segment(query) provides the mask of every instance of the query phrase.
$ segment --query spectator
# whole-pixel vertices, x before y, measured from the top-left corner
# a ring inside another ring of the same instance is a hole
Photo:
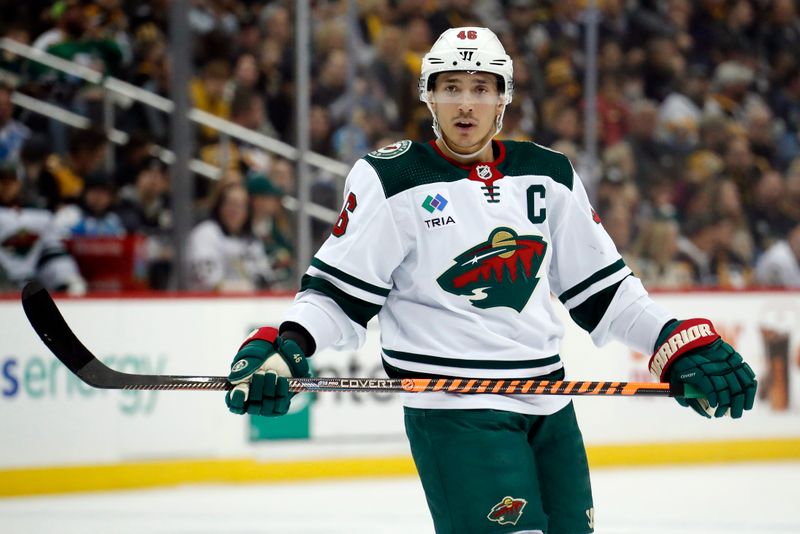
[[[714,91],[706,101],[704,111],[710,115],[722,115],[740,121],[744,121],[747,106],[761,103],[761,98],[748,90],[754,78],[754,72],[749,66],[737,61],[726,61],[717,66],[714,75]]]
[[[760,257],[755,270],[755,279],[758,284],[764,286],[792,288],[800,289],[800,222],[791,229],[786,238],[775,243]]]
[[[397,129],[405,127],[404,120],[413,115],[417,107],[417,96],[414,90],[416,76],[411,72],[403,59],[404,51],[404,38],[401,27],[396,26],[386,26],[381,33],[376,46],[376,55],[372,62],[367,69],[366,75],[372,95],[390,103],[387,115],[392,128]]]
[[[648,189],[652,184],[651,177],[655,174],[659,176],[678,176],[679,156],[672,151],[669,146],[657,138],[657,129],[658,109],[654,101],[646,100],[641,100],[634,103],[631,109],[630,129],[625,141],[631,148],[636,166],[635,182],[643,194],[647,195]]]
[[[52,32],[43,35],[35,41],[33,46],[68,61],[73,61],[107,75],[115,75],[120,73],[124,57],[118,43],[110,37],[103,27],[96,24],[88,14],[85,8],[79,0],[67,0],[57,26]],[[40,64],[34,64],[31,69],[35,78],[51,80],[56,79],[71,86],[82,84],[82,80],[52,70]]]
[[[732,180],[738,188],[745,210],[751,211],[754,201],[754,191],[763,174],[770,170],[769,163],[762,158],[758,157],[753,153],[749,139],[745,136],[736,136],[729,143],[724,157],[725,167],[722,172],[723,176]]]
[[[771,10],[763,25],[761,33],[762,44],[766,58],[773,66],[782,52],[789,51],[794,57],[796,64],[800,63],[800,24],[794,0],[774,0],[771,4]]]
[[[277,286],[288,289],[296,286],[293,276],[294,259],[291,241],[293,236],[290,219],[281,202],[284,193],[265,176],[261,175],[251,175],[247,181],[247,187],[250,198],[252,214],[252,225],[253,233],[262,243],[274,274],[273,288]]]
[[[793,222],[800,222],[800,159],[795,159],[790,167],[786,177],[784,194],[781,200],[778,204],[778,209],[785,218]],[[784,229],[788,230],[794,224],[791,224]]]
[[[679,54],[677,45],[672,37],[659,35],[651,38],[646,44],[645,60],[643,65],[644,73],[644,95],[647,99],[657,102],[662,102],[675,88],[678,77],[684,68],[684,58]]]
[[[22,183],[22,189],[19,199],[19,204],[26,207],[47,208],[48,200],[41,192],[40,184],[42,176],[45,171],[46,161],[50,153],[51,148],[46,137],[41,134],[34,134],[23,146],[20,153],[20,161],[18,167],[18,176]]]
[[[289,136],[292,117],[293,96],[291,80],[292,76],[292,68],[289,62],[291,50],[283,47],[278,42],[267,37],[261,46],[259,66],[263,83],[262,88],[267,100],[267,113],[277,130],[285,140]]]
[[[142,130],[135,130],[130,133],[128,143],[117,152],[114,175],[116,184],[122,187],[135,183],[137,175],[141,167],[153,157],[152,154],[157,150],[153,141],[149,134]]]
[[[169,231],[172,225],[168,194],[169,190],[168,178],[164,164],[159,159],[151,157],[140,164],[134,183],[126,185],[120,190],[119,201],[116,211],[128,233],[160,234]]]
[[[622,92],[622,79],[619,73],[613,72],[606,72],[601,75],[597,100],[597,111],[599,122],[599,129],[602,146],[610,146],[622,140],[628,132],[629,111]]]
[[[13,90],[8,86],[0,83],[0,162],[5,162],[13,164],[18,163],[21,149],[26,140],[31,136],[31,132],[28,127],[13,118],[14,107],[11,101]]]
[[[751,0],[734,0],[728,4],[725,20],[714,28],[715,34],[713,38],[715,51],[715,58],[720,61],[736,58],[742,54],[756,49],[758,45],[758,30],[753,6]]]
[[[148,279],[150,289],[166,289],[172,269],[174,252],[171,245],[171,233],[173,222],[170,207],[168,176],[164,164],[156,158],[151,157],[140,164],[133,184],[126,185],[120,191],[119,202],[116,210],[128,234],[139,234],[147,237]]]
[[[281,157],[275,157],[272,162],[269,175],[273,183],[281,190],[287,194],[294,194],[296,188],[294,168],[293,163],[286,159]]]
[[[743,288],[749,283],[750,271],[744,260],[737,256],[730,248],[734,227],[734,221],[708,209],[706,212],[695,215],[685,224],[685,236],[678,239],[678,253],[676,258],[690,274],[693,285],[701,287]]]
[[[746,215],[754,241],[756,252],[762,252],[771,246],[778,240],[783,238],[794,223],[783,210],[784,202],[791,202],[791,195],[786,194],[786,185],[780,174],[773,170],[764,174],[755,187],[753,201]],[[792,172],[796,172],[800,169],[795,168]]]
[[[766,104],[756,104],[750,106],[745,113],[745,120],[743,123],[754,156],[765,162],[765,165],[775,169],[777,162],[777,139],[775,125],[775,121],[771,111]]]
[[[236,61],[232,78],[226,88],[226,100],[233,100],[237,90],[244,89],[252,91],[257,91],[260,77],[260,73],[257,60],[254,54],[248,52],[239,55]]]
[[[252,223],[247,190],[239,183],[229,183],[222,186],[213,205],[211,218],[197,225],[190,234],[187,246],[187,265],[189,272],[191,288],[195,290],[228,292],[235,291],[249,291],[268,287],[273,279],[273,274],[262,244],[252,233]]]
[[[156,143],[164,145],[169,141],[169,115],[155,108],[139,103],[135,103],[124,116],[125,123],[129,131],[143,131]],[[169,60],[166,55],[166,43],[159,42],[153,45],[152,56],[148,57],[147,65],[142,67],[140,83],[144,89],[164,98],[170,98],[170,71]]]
[[[229,70],[225,62],[216,60],[207,64],[203,69],[201,77],[194,79],[191,83],[191,93],[194,106],[201,110],[226,119],[230,117],[230,105],[224,98],[225,88],[228,80]],[[217,139],[218,135],[217,130],[202,125],[200,129],[202,142],[209,142]]]
[[[675,149],[685,151],[696,146],[699,142],[699,129],[702,117],[704,103],[707,96],[709,86],[706,69],[701,65],[690,66],[685,75],[679,82],[676,90],[669,94],[659,107],[659,129],[661,137],[665,140]]]
[[[27,281],[38,280],[47,288],[54,291],[66,291],[72,294],[80,295],[86,293],[86,283],[83,279],[73,258],[67,253],[53,219],[53,214],[43,209],[25,207],[20,204],[20,193],[23,189],[14,166],[0,166],[0,251],[0,290],[19,290]]]
[[[678,250],[679,226],[674,219],[664,214],[657,214],[653,218],[646,221],[641,229],[637,238],[632,247],[627,261],[636,275],[651,287],[675,289],[691,287],[692,283],[691,273],[686,269],[686,264],[676,260]]]
[[[329,112],[325,107],[315,105],[311,107],[310,113],[309,130],[311,150],[330,157],[333,157],[332,134],[332,121]]]
[[[67,39],[69,35],[78,36],[82,35],[85,30],[85,20],[82,6],[80,0],[65,0],[64,2],[54,3],[47,15],[55,22],[55,26],[38,36],[32,44],[34,48],[44,51],[52,46],[60,43]]]
[[[120,237],[125,235],[125,228],[120,218],[114,210],[116,201],[114,186],[111,177],[102,172],[96,172],[86,179],[80,202],[62,207],[56,214],[55,218],[56,224],[68,237]]]
[[[611,203],[607,208],[602,216],[603,226],[613,241],[617,249],[623,256],[627,255],[634,232],[631,208],[621,201]]]
[[[798,136],[800,132],[800,68],[795,64],[788,70],[783,78],[777,81],[777,86],[772,88],[772,96],[770,105],[778,123],[783,125],[783,132],[779,134],[777,153],[777,164],[781,170],[785,170],[793,159],[800,155],[800,140]]]
[[[73,130],[69,137],[68,153],[65,158],[52,153],[46,160],[45,169],[42,173],[39,180],[40,193],[47,199],[47,208],[54,211],[63,204],[76,202],[82,193],[85,179],[100,169],[106,156],[107,140],[104,131],[98,128],[91,128],[87,130]]]
[[[12,86],[15,86],[22,81],[27,74],[28,64],[25,59],[3,49],[0,53],[0,79]],[[30,45],[30,27],[12,23],[10,26],[5,26],[5,31],[2,36],[11,41],[26,45]]]
[[[264,150],[245,141],[238,139],[227,137],[225,139],[201,149],[201,159],[224,169],[233,169],[244,175],[250,172],[265,173],[269,167],[270,157]],[[266,115],[263,100],[260,95],[245,87],[241,87],[236,90],[230,107],[231,115],[231,121],[238,125],[261,134],[271,137],[277,137],[277,133]]]

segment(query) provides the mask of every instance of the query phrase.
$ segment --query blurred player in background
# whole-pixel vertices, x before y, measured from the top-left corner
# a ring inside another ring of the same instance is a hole
[[[370,153],[354,164],[345,187],[344,208],[329,237],[313,259],[297,296],[279,329],[261,327],[250,335],[234,358],[229,379],[235,386],[225,398],[231,412],[271,416],[285,414],[289,407],[288,378],[309,376],[307,357],[324,348],[353,349],[364,343],[367,322],[376,315],[380,318],[383,366],[390,377],[440,377],[562,380],[565,375],[559,349],[563,328],[554,314],[550,293],[556,295],[598,346],[617,339],[637,351],[653,354],[649,367],[656,380],[694,385],[706,398],[677,400],[705,417],[740,416],[753,405],[757,385],[752,370],[729,344],[721,339],[707,319],[679,320],[652,300],[615,249],[568,158],[534,143],[495,140],[513,93],[513,63],[494,33],[485,28],[465,27],[446,30],[423,59],[419,90],[433,117],[435,140],[424,144],[403,140]],[[585,449],[571,400],[565,396],[458,395],[439,392],[405,398],[406,431],[437,532],[585,533],[594,531],[594,512]]]

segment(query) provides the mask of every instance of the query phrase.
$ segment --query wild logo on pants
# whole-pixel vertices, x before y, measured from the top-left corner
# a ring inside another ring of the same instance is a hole
[[[493,507],[487,517],[491,521],[497,522],[501,525],[509,524],[516,525],[522,514],[527,501],[523,499],[514,498],[510,496],[505,496],[502,501]]]

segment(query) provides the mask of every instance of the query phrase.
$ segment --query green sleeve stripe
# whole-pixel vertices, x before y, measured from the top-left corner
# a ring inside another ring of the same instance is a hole
[[[506,361],[494,360],[468,360],[426,355],[383,349],[384,354],[396,359],[410,362],[443,366],[463,368],[486,369],[526,369],[543,367],[560,362],[559,354],[539,359]]]
[[[596,272],[581,282],[564,292],[559,296],[559,300],[564,303],[585,290],[595,283],[621,270],[626,267],[623,259],[619,259],[619,260],[608,266]]]
[[[380,305],[374,304],[349,295],[337,287],[327,280],[305,274],[302,278],[300,291],[313,290],[323,294],[331,298],[348,317],[349,319],[365,328],[370,319],[377,315],[381,308]]]
[[[575,323],[583,329],[590,333],[595,329],[602,319],[622,282],[622,280],[596,293],[580,304],[569,311],[569,313]]]
[[[352,286],[363,290],[386,298],[390,294],[390,289],[383,288],[366,282],[329,265],[315,257],[311,261],[312,266]]]

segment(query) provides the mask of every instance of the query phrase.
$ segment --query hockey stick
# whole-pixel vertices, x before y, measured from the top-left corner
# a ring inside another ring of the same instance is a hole
[[[606,381],[553,381],[530,379],[426,378],[386,379],[376,378],[298,378],[289,380],[291,392],[422,392],[441,391],[464,394],[479,393],[509,394],[581,395],[664,396],[697,396],[694,392],[685,392],[680,388],[672,388],[666,383],[614,382]],[[222,391],[231,389],[232,385],[222,376],[195,376],[149,375],[123,373],[110,368],[97,359],[78,339],[69,327],[46,289],[39,282],[30,282],[22,290],[22,305],[31,325],[48,348],[67,368],[87,384],[97,388],[135,390],[205,390]]]

